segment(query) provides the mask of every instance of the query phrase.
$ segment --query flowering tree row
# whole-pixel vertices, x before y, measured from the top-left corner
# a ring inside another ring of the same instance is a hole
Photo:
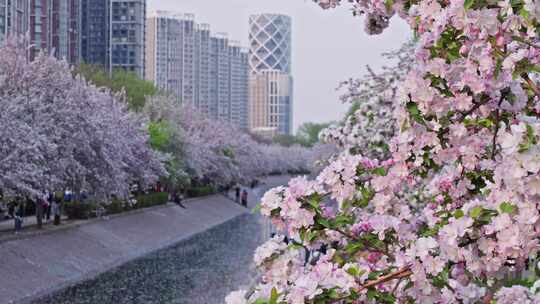
[[[364,156],[354,149],[348,149],[335,158],[313,182],[303,178],[293,179],[288,186],[271,190],[263,198],[260,211],[292,240],[288,245],[278,236],[258,248],[254,260],[262,272],[262,280],[252,290],[235,292],[225,300],[230,303],[540,303],[538,272],[540,225],[539,203],[540,197],[540,120],[540,89],[537,81],[540,70],[540,2],[531,0],[454,0],[446,1],[424,0],[314,0],[325,9],[347,6],[358,16],[364,16],[366,31],[371,34],[381,33],[395,14],[405,20],[418,38],[413,64],[396,93],[394,117],[399,131],[388,143],[389,157],[378,160]]]
[[[90,85],[83,79],[73,76],[67,63],[41,53],[33,62],[28,62],[28,51],[25,39],[6,39],[0,50],[0,190],[7,194],[34,197],[53,190],[70,189],[77,191],[85,190],[96,195],[126,194],[131,183],[150,183],[165,173],[158,154],[148,147],[144,119],[126,110],[122,97]]]
[[[237,182],[249,182],[257,177],[274,173],[301,172],[307,172],[309,168],[310,153],[308,149],[299,146],[285,147],[274,145],[259,144],[246,133],[226,122],[219,120],[212,120],[199,113],[188,104],[180,104],[173,98],[163,95],[148,98],[144,111],[149,116],[151,120],[159,125],[167,135],[169,144],[176,142],[171,149],[166,149],[171,159],[181,160],[183,165],[172,169],[171,175],[185,175],[205,180],[217,185],[227,185]]]

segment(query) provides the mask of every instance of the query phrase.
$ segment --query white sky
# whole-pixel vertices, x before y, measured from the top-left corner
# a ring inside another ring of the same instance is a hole
[[[248,16],[254,13],[281,13],[291,16],[293,20],[293,31],[292,42],[293,48],[292,69],[295,84],[294,91],[294,129],[304,122],[325,122],[339,119],[349,106],[339,103],[339,94],[335,89],[341,80],[364,75],[367,63],[376,68],[384,64],[380,53],[396,49],[404,42],[410,38],[408,27],[396,17],[392,20],[390,28],[378,36],[369,36],[363,32],[363,20],[352,17],[350,12],[344,9],[324,11],[309,0],[148,0],[149,10],[168,10],[184,13],[194,13],[197,23],[210,23],[212,32],[227,32],[231,40],[240,40],[243,46],[248,46]]]

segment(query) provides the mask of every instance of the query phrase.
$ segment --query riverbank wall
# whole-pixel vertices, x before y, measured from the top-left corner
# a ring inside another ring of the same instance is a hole
[[[168,206],[116,217],[107,220],[103,219],[93,221],[76,227],[28,238],[16,239],[0,243],[0,303],[28,303],[34,299],[60,290],[75,283],[86,280],[127,262],[155,251],[175,244],[246,213],[250,211],[220,195],[216,195],[186,203],[187,210],[176,206]]]

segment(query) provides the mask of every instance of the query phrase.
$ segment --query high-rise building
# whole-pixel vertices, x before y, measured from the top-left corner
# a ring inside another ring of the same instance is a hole
[[[112,71],[115,69],[122,69],[136,73],[140,78],[144,78],[145,68],[145,42],[146,0],[110,0],[110,25],[109,29],[110,45],[109,69]]]
[[[250,95],[249,99],[250,123],[250,129],[254,132],[274,135],[279,134],[292,134],[293,86],[293,79],[291,73],[291,18],[285,15],[273,14],[258,14],[250,16],[249,23],[249,32],[250,49],[249,53],[250,73]]]
[[[76,0],[29,0],[29,26],[30,40],[32,47],[31,57],[35,57],[36,53],[42,51],[53,55],[59,59],[63,59],[72,64],[78,64],[80,59],[80,42],[79,38],[80,28],[80,1]]]
[[[25,35],[28,29],[29,18],[28,20],[29,8],[29,2],[26,0],[0,0],[0,41],[4,40],[4,37],[12,35],[16,36]]]
[[[175,95],[183,102],[191,104],[202,113],[211,118],[226,120],[246,129],[248,125],[248,80],[249,68],[247,51],[240,47],[239,43],[229,40],[226,34],[211,34],[209,24],[197,24],[191,14],[182,15],[161,11],[151,14],[147,20],[146,34],[147,38],[146,51],[146,79],[152,81],[160,88]]]
[[[81,42],[81,57],[83,62],[96,65],[100,65],[107,68],[109,63],[108,57],[109,46],[109,15],[110,11],[109,6],[109,0],[81,0],[81,32],[80,36]]]
[[[80,0],[81,4],[81,53],[82,61],[89,64],[103,65],[110,72],[116,69],[122,69],[133,72],[144,79],[145,67],[145,40],[146,0]]]
[[[230,106],[230,120],[237,123],[242,129],[249,129],[249,124],[248,104],[249,96],[249,74],[248,51],[240,46],[240,43],[236,41],[231,41],[229,49],[229,64],[230,98],[229,102]]]
[[[210,80],[211,58],[211,44],[212,38],[210,30],[210,25],[206,24],[198,24],[196,33],[195,60],[195,82],[196,86],[194,98],[194,106],[202,113],[212,118],[217,118],[217,102],[211,98],[211,85]]]

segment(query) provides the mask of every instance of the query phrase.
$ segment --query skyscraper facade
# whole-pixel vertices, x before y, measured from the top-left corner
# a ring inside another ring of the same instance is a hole
[[[249,53],[250,75],[250,94],[249,98],[250,128],[253,132],[273,135],[280,134],[292,134],[293,90],[293,79],[291,73],[291,36],[292,22],[290,17],[277,14],[257,14],[249,17],[249,32],[250,49]]]
[[[81,35],[81,53],[82,61],[86,63],[108,67],[109,62],[108,58],[109,46],[109,15],[110,11],[109,6],[109,0],[81,0]]]
[[[23,35],[27,32],[28,28],[29,19],[29,2],[26,0],[0,0],[0,42],[7,36],[14,35],[14,36]]]
[[[80,59],[80,1],[76,0],[29,0],[29,26],[30,40],[32,47],[31,57],[35,57],[36,53],[41,51],[52,54],[59,59],[63,59],[72,64],[78,64]]]
[[[145,68],[145,38],[146,4],[146,0],[110,0],[109,53],[109,68],[112,72],[115,69],[122,69],[133,72],[141,78],[144,78]]]
[[[146,0],[80,0],[81,4],[80,12],[81,16],[80,34],[81,53],[82,61],[89,64],[101,65],[111,72],[116,69],[122,69],[133,72],[141,78],[145,75],[145,46]]]
[[[191,104],[202,113],[213,119],[220,119],[231,122],[239,127],[247,129],[248,123],[248,80],[249,68],[247,51],[240,47],[239,43],[229,40],[226,34],[212,34],[208,24],[197,24],[191,14],[182,15],[161,11],[151,14],[147,20],[146,69],[145,77],[156,84],[160,88],[175,95],[183,102]]]

